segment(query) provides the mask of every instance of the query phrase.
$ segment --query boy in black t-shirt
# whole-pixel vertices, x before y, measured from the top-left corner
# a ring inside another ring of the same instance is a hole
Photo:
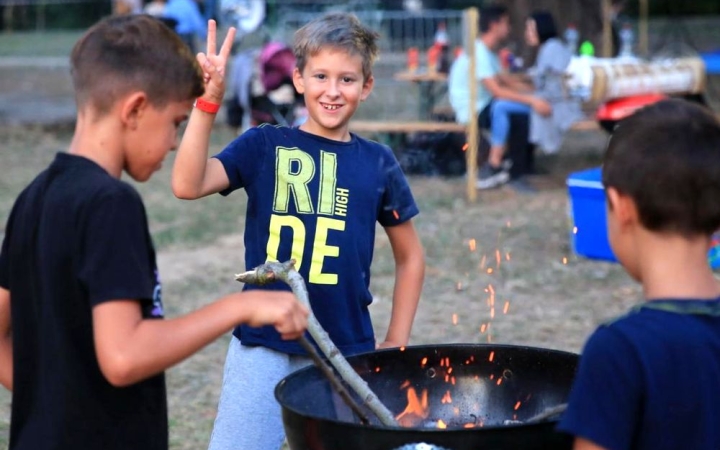
[[[164,371],[241,323],[275,326],[285,339],[298,338],[306,327],[307,311],[290,293],[258,291],[232,294],[185,316],[164,321],[159,280],[143,203],[137,192],[120,178],[123,170],[137,181],[145,181],[157,170],[166,154],[176,146],[177,127],[187,118],[193,99],[202,95],[205,89],[223,87],[223,69],[203,79],[201,68],[179,38],[169,28],[149,16],[127,16],[105,19],[87,31],[72,50],[71,65],[78,109],[76,130],[68,153],[62,153],[20,194],[9,217],[0,255],[0,384],[13,391],[10,449],[168,449],[168,433]],[[224,68],[235,30],[230,30],[219,53],[215,55],[215,30],[212,26],[208,55],[200,54],[197,61]]]

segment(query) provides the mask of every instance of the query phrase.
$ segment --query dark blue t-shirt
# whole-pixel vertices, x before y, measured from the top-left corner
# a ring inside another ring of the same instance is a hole
[[[372,298],[369,288],[371,263],[373,255],[376,221],[385,227],[401,224],[416,215],[418,211],[408,184],[391,150],[386,146],[352,135],[349,142],[332,141],[294,128],[266,125],[247,131],[227,146],[217,157],[223,165],[230,181],[230,187],[221,194],[227,195],[234,190],[244,187],[248,196],[244,239],[246,248],[245,263],[248,270],[271,260],[284,261],[294,257],[299,272],[305,280],[314,314],[340,350],[346,355],[375,349],[375,341],[368,308]],[[263,345],[282,352],[305,354],[296,342],[283,341],[272,327],[255,328],[241,325],[234,333],[246,345]],[[262,289],[289,290],[286,284],[277,282]],[[245,289],[258,289],[256,285]]]
[[[589,339],[583,352],[567,410],[564,414],[559,429],[584,438],[610,450],[633,449],[643,450],[720,449],[720,299],[711,301],[695,300],[654,300],[638,307],[622,318],[599,328]]]

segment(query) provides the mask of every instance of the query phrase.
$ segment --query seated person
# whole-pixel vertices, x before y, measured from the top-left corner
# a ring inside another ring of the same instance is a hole
[[[536,145],[545,153],[552,154],[557,152],[561,145],[564,134],[571,126],[575,122],[583,118],[579,99],[570,97],[567,93],[564,85],[566,70],[572,57],[570,50],[558,37],[557,29],[552,15],[546,11],[537,11],[530,15],[526,22],[525,36],[526,44],[531,47],[539,47],[535,65],[528,70],[534,85],[535,95],[549,102],[552,108],[552,113],[547,117],[535,111],[531,112],[530,129],[530,142]]]
[[[481,189],[493,188],[509,181],[509,167],[502,165],[510,126],[510,114],[529,114],[533,110],[543,115],[550,115],[551,106],[544,100],[532,94],[533,87],[513,76],[501,73],[501,65],[496,51],[509,35],[510,27],[508,9],[502,6],[494,5],[480,9],[480,35],[475,44],[476,79],[478,83],[476,106],[480,118],[490,116],[491,146],[488,161],[481,167],[477,187]],[[448,80],[449,98],[458,122],[466,124],[469,119],[469,88],[468,71],[469,59],[465,53],[461,53],[451,67]]]

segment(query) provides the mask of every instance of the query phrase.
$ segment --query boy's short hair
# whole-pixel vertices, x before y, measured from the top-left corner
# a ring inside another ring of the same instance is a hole
[[[481,34],[489,31],[492,24],[500,21],[503,17],[508,16],[509,18],[509,12],[508,8],[502,5],[495,4],[486,6],[480,9],[479,26]]]
[[[720,123],[708,109],[684,100],[675,99],[662,101],[642,109],[620,122],[610,138],[603,166],[603,183],[606,188],[611,187],[633,199],[637,207],[640,221],[644,227],[651,231],[676,233],[687,237],[711,234],[720,228]]]
[[[360,55],[362,59],[362,67],[365,80],[369,79],[372,73],[372,66],[378,56],[378,46],[377,42],[379,35],[374,31],[364,26],[354,14],[342,13],[330,13],[308,23],[296,32],[294,38],[293,50],[296,60],[296,65],[299,71],[303,71],[309,57],[318,53],[321,49],[331,47],[343,50],[352,55]]]
[[[106,114],[120,97],[134,91],[142,91],[146,93],[151,104],[156,107],[164,107],[168,102],[189,100],[203,95],[204,89],[201,69],[195,58],[177,34],[157,19],[146,15],[111,16],[102,20],[90,28],[75,45],[71,54],[71,72],[78,109],[91,105],[101,114]]]

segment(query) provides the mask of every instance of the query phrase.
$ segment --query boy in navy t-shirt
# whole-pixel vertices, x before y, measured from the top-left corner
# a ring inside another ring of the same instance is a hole
[[[702,107],[680,100],[668,100],[643,109],[619,124],[609,142],[603,169],[603,181],[607,194],[609,239],[615,255],[630,275],[642,284],[646,301],[622,317],[600,327],[589,339],[583,352],[567,409],[558,428],[576,436],[574,449],[717,450],[720,445],[720,288],[707,262],[711,236],[720,226],[720,124],[714,116]]]
[[[306,281],[313,312],[339,349],[346,355],[375,350],[376,344],[368,308],[373,299],[369,289],[376,224],[382,225],[389,238],[397,266],[391,323],[381,348],[407,345],[420,294],[424,269],[423,251],[411,220],[418,212],[410,188],[390,148],[349,133],[348,124],[360,102],[366,99],[373,88],[372,65],[377,53],[377,35],[362,25],[354,15],[330,14],[311,22],[296,33],[294,47],[297,64],[293,79],[296,88],[304,97],[310,118],[297,129],[265,125],[248,131],[229,144],[220,154],[208,159],[208,139],[216,111],[223,98],[223,91],[208,91],[203,99],[215,106],[193,111],[175,162],[172,184],[174,193],[181,198],[193,199],[220,192],[223,196],[243,187],[248,196],[245,229],[245,265],[248,270],[269,260],[296,259],[296,267]],[[284,437],[279,405],[274,400],[273,389],[280,379],[309,362],[299,344],[282,341],[274,329],[243,326],[236,328],[227,356],[221,397],[210,445],[210,449],[278,450]],[[245,289],[289,289],[281,282],[265,287],[249,286]],[[208,75],[216,72],[216,68],[209,64],[203,68]]]

